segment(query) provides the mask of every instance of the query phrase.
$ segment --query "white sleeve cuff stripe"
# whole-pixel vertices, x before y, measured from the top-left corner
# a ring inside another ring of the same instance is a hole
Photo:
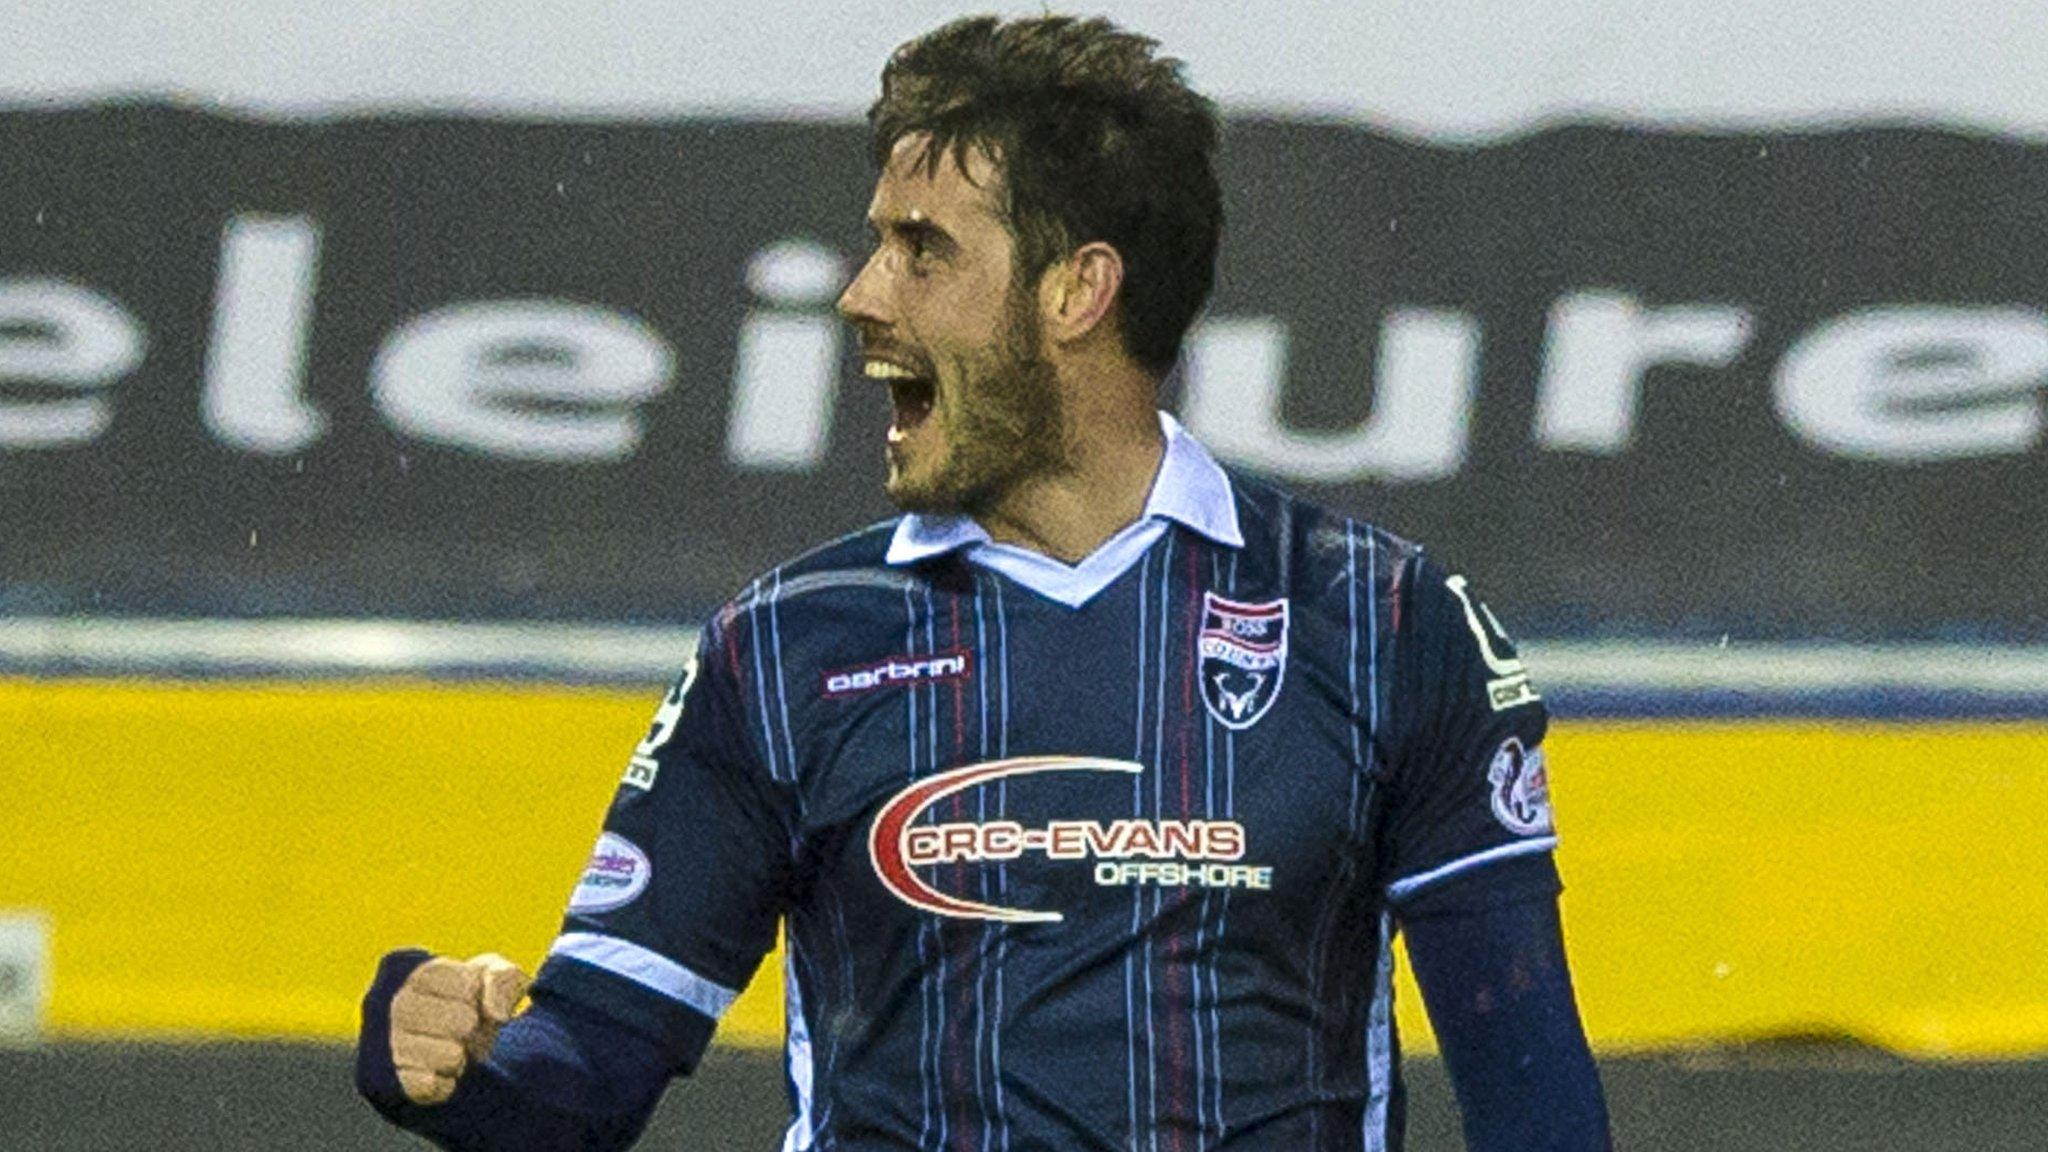
[[[638,984],[715,1019],[722,1017],[738,994],[653,951],[622,939],[591,933],[563,933],[555,942],[549,954],[571,958],[594,966]]]
[[[1425,872],[1395,881],[1388,885],[1386,892],[1390,900],[1401,900],[1423,888],[1473,868],[1504,859],[1552,850],[1558,843],[1557,836],[1545,836],[1501,845],[1455,860]]]

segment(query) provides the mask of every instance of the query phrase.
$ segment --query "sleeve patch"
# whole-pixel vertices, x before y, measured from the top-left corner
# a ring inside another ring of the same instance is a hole
[[[1522,661],[1514,655],[1512,645],[1498,620],[1484,603],[1476,603],[1468,592],[1466,579],[1459,574],[1446,578],[1445,585],[1460,602],[1467,625],[1478,644],[1478,650],[1491,675],[1485,684],[1491,710],[1497,712],[1535,702],[1541,699]],[[1509,651],[1504,657],[1496,647],[1496,640]]]
[[[1509,736],[1493,755],[1488,771],[1492,812],[1498,821],[1511,832],[1524,836],[1550,833],[1554,830],[1543,748],[1525,749],[1519,737]]]
[[[647,855],[630,840],[611,832],[604,832],[599,838],[593,853],[569,901],[568,910],[573,913],[596,913],[618,909],[634,901],[646,890],[651,880],[651,863]]]

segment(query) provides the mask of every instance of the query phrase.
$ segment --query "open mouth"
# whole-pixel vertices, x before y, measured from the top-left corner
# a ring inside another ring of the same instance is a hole
[[[889,389],[892,407],[892,439],[921,425],[930,414],[935,400],[935,383],[933,379],[894,362],[870,358],[863,363],[863,376],[885,383]]]

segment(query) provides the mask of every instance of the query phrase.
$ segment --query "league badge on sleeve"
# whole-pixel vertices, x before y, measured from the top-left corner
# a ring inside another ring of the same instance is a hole
[[[1510,736],[1504,741],[1494,755],[1488,771],[1492,810],[1497,820],[1510,831],[1523,836],[1552,833],[1554,829],[1543,750],[1540,746],[1526,749],[1519,738]]]
[[[645,852],[630,840],[611,832],[603,832],[568,903],[569,912],[589,914],[614,910],[632,902],[645,891],[651,879],[651,864]]]
[[[1256,603],[1233,601],[1205,591],[1202,626],[1197,640],[1202,698],[1210,715],[1227,728],[1241,730],[1251,727],[1270,710],[1280,691],[1286,665],[1288,608],[1286,598]]]

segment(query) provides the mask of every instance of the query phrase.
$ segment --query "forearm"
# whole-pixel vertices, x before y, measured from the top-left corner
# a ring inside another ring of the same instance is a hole
[[[1604,1152],[1611,1147],[1608,1115],[1598,1071],[1587,1044],[1574,999],[1554,901],[1546,900],[1413,919],[1405,925],[1409,950],[1458,1100],[1469,1152]]]
[[[386,1119],[452,1152],[609,1152],[629,1146],[643,1128],[669,1077],[656,1043],[567,1002],[538,994],[533,1008],[504,1026],[487,1060],[464,1071],[453,1096],[441,1105],[419,1105],[408,1099],[399,1084],[389,1041],[389,1007],[396,990],[426,954],[402,953],[387,957],[363,1005],[363,1027],[356,1067],[357,1089]]]

